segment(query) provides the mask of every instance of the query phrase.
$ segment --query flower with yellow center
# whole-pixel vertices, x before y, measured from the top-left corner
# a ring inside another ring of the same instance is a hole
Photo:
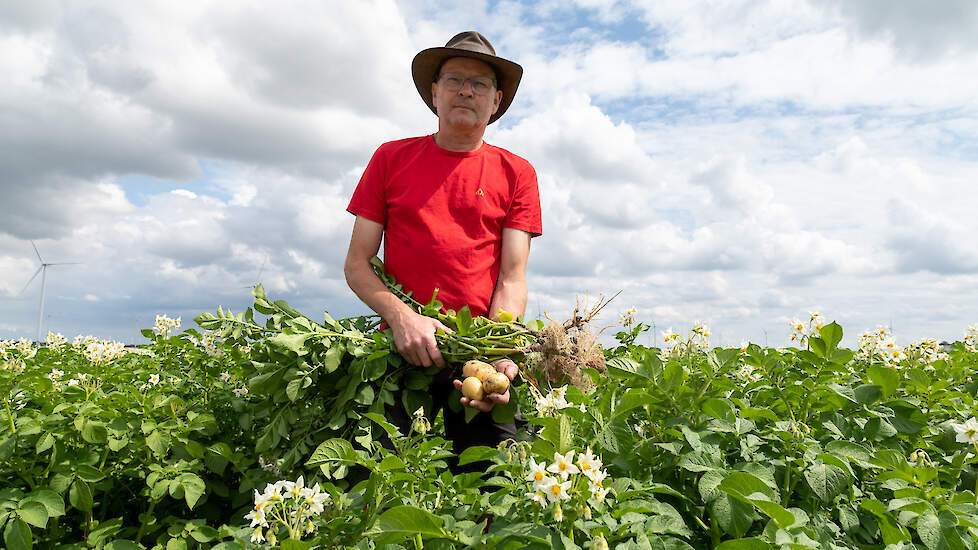
[[[579,468],[575,465],[573,460],[574,450],[570,450],[564,455],[554,452],[554,463],[549,466],[546,471],[560,475],[562,479],[566,480],[570,475],[580,473]]]
[[[541,487],[542,490],[547,497],[552,502],[558,502],[562,500],[567,500],[571,498],[568,492],[571,484],[570,480],[566,481],[562,483],[554,478],[544,478],[547,480],[547,484]]]
[[[531,457],[529,461],[529,472],[524,480],[533,482],[535,487],[539,484],[543,483],[544,479],[548,477],[547,472],[547,467],[545,462],[538,463]]]
[[[956,441],[962,443],[971,443],[978,446],[978,421],[973,417],[971,417],[962,424],[952,423],[950,424],[956,433]]]
[[[590,480],[590,484],[592,491],[596,488],[602,488],[603,482],[607,477],[607,472],[603,470],[595,470],[586,472],[583,474]]]
[[[578,462],[581,472],[586,474],[586,472],[599,470],[602,464],[600,458],[597,458],[592,452],[589,446],[585,452],[578,458]]]

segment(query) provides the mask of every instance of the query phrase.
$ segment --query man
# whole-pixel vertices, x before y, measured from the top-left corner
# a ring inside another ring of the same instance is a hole
[[[445,366],[434,336],[437,329],[450,330],[435,319],[417,314],[387,290],[368,265],[383,240],[385,269],[422,303],[429,302],[436,288],[444,308],[458,310],[468,305],[473,315],[498,316],[501,310],[518,315],[524,313],[527,291],[525,274],[531,238],[542,233],[536,173],[526,160],[482,140],[486,127],[500,117],[511,104],[522,75],[520,65],[497,56],[488,39],[474,31],[457,34],[444,47],[422,50],[412,61],[413,79],[423,100],[439,118],[436,134],[385,143],[373,154],[347,209],[356,216],[344,270],[351,290],[390,325],[399,354],[417,367]],[[465,426],[463,415],[444,407],[447,436],[456,443],[456,451],[475,444],[493,445],[515,435],[514,424],[494,424],[489,414],[476,415],[473,426]],[[503,394],[491,394],[483,400],[460,399],[462,405],[487,413],[512,399],[509,391]],[[437,411],[445,404],[453,385],[437,378],[430,388]],[[512,381],[519,370],[510,359],[497,360],[493,366]]]

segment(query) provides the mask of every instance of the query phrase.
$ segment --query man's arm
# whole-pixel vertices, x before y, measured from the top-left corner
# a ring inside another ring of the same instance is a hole
[[[527,297],[526,270],[530,247],[531,234],[517,229],[503,228],[502,239],[501,264],[489,311],[492,316],[497,318],[500,310],[519,316],[524,314]],[[510,391],[500,394],[491,394],[484,400],[472,400],[462,397],[460,402],[464,405],[475,408],[483,412],[490,412],[496,404],[506,405],[510,400]],[[499,359],[492,364],[496,369],[512,381],[518,373],[518,366],[510,359]],[[456,380],[454,383],[457,388],[461,388],[461,381]]]
[[[529,254],[531,237],[529,233],[518,229],[504,228],[502,236],[501,264],[489,311],[492,318],[497,318],[500,310],[511,313],[517,317],[524,314],[527,298],[526,268]]]
[[[391,293],[373,271],[369,261],[379,250],[383,234],[383,225],[357,215],[344,267],[344,272],[349,286],[364,303],[383,318],[392,327],[396,347],[401,356],[414,365],[428,367],[433,364],[443,367],[444,361],[438,349],[434,334],[437,329],[451,331],[438,320],[418,314]]]

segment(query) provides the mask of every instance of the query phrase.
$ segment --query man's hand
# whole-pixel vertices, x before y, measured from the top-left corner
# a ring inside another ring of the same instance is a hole
[[[412,312],[408,313],[389,322],[394,334],[395,345],[400,355],[411,364],[420,367],[429,367],[433,364],[442,369],[446,365],[438,347],[434,332],[440,329],[448,333],[453,331],[436,319]]]
[[[462,405],[477,409],[482,412],[490,412],[496,404],[503,405],[508,404],[510,397],[510,391],[508,390],[502,394],[489,394],[482,400],[471,400],[463,396],[460,400]],[[502,373],[512,382],[518,373],[518,366],[510,359],[503,358],[493,362],[492,364],[498,372]],[[460,390],[462,385],[461,380],[454,380],[453,382],[456,388]]]

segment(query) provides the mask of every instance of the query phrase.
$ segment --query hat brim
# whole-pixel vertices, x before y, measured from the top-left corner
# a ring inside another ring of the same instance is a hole
[[[495,69],[497,80],[497,89],[502,91],[502,97],[496,111],[487,122],[491,124],[501,117],[509,107],[513,100],[521,79],[523,70],[519,64],[499,57],[459,48],[443,47],[436,47],[423,50],[416,55],[412,63],[412,73],[416,88],[427,106],[437,115],[437,110],[433,104],[431,85],[435,80],[436,72],[445,60],[454,57],[465,57],[475,59],[486,63]]]

